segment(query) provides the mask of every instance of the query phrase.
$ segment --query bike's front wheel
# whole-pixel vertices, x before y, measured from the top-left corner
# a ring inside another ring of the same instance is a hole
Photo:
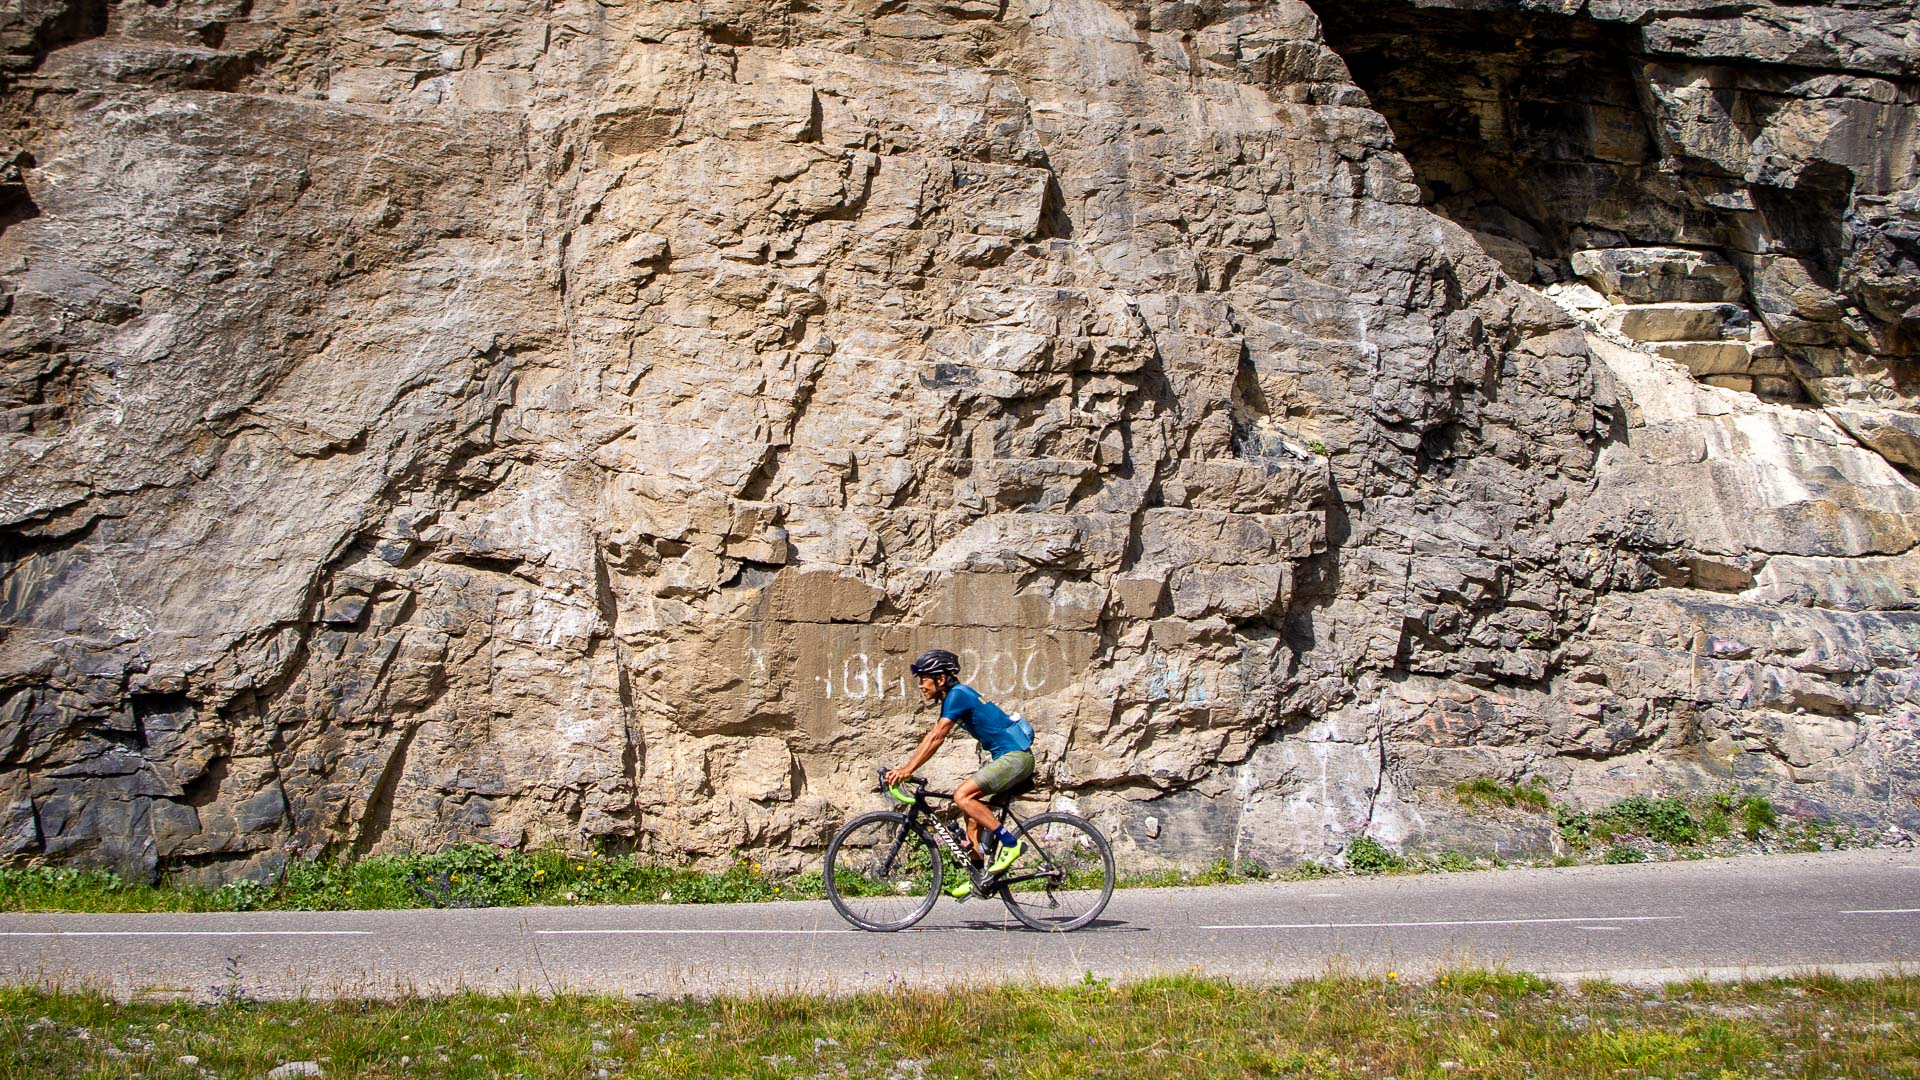
[[[831,904],[840,915],[855,926],[872,931],[899,931],[915,924],[933,908],[942,882],[942,865],[935,844],[925,831],[901,813],[879,811],[859,816],[841,829],[828,844],[825,859],[825,885]]]
[[[1114,861],[1108,841],[1091,822],[1069,813],[1051,812],[1030,818],[1019,826],[1027,850],[1002,877],[1001,897],[1012,916],[1033,930],[1063,932],[1085,927],[1101,914],[1111,897],[1115,879]]]

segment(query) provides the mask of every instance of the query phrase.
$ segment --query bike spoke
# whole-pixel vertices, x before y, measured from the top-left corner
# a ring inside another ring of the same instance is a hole
[[[1031,819],[1021,828],[1030,849],[1012,869],[1016,872],[1002,882],[1000,895],[1012,914],[1029,927],[1045,930],[1071,930],[1087,924],[1104,909],[1113,886],[1113,864],[1107,842],[1092,825],[1070,814],[1050,813]]]
[[[928,839],[899,815],[882,813],[855,820],[831,844],[826,868],[829,897],[842,915],[863,928],[881,930],[902,928],[923,917],[933,904],[939,882],[937,855]]]
[[[909,834],[909,830],[903,826],[896,831],[894,840],[879,868],[879,875],[883,878],[887,877],[893,870],[902,844]]]

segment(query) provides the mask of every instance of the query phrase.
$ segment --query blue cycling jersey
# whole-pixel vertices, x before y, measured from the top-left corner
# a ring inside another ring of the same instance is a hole
[[[976,690],[964,684],[955,684],[947,692],[941,704],[941,717],[951,720],[979,741],[988,751],[993,759],[1008,753],[1031,749],[1031,739],[1007,713],[994,704],[983,699]]]

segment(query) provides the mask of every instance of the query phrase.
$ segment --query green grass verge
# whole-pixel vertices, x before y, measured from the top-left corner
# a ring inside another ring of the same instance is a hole
[[[1197,977],[1171,977],[1115,987],[1093,977],[1068,988],[1002,987],[945,992],[897,991],[838,998],[788,996],[638,1003],[607,997],[464,996],[379,1003],[255,1003],[238,996],[211,1007],[176,1003],[115,1004],[92,994],[0,989],[0,1076],[179,1079],[262,1076],[288,1062],[314,1062],[331,1078],[732,1077],[970,1078],[979,1077],[1419,1077],[1755,1080],[1762,1077],[1910,1077],[1920,1073],[1920,978],[1844,981],[1812,978],[1731,985],[1692,983],[1642,993],[1603,983],[1564,988],[1512,972],[1460,971],[1408,986],[1398,980],[1327,977],[1261,990]]]
[[[691,904],[825,899],[821,872],[770,876],[757,863],[740,862],[722,873],[653,864],[638,857],[514,851],[472,844],[435,853],[295,863],[277,883],[238,882],[222,888],[131,883],[109,871],[46,867],[0,867],[0,911],[103,913],[292,910],[353,910],[643,903]],[[1251,863],[1234,869],[1224,859],[1198,871],[1170,869],[1120,877],[1119,888],[1147,888],[1313,879],[1338,873],[1329,867],[1309,862],[1273,874]]]
[[[633,856],[579,855],[556,851],[515,852],[484,845],[465,845],[432,853],[293,863],[277,883],[238,882],[221,888],[130,883],[111,872],[42,867],[0,868],[0,910],[100,912],[303,910],[346,910],[622,903],[711,903],[824,898],[824,888],[818,871],[787,877],[768,876],[757,863],[741,862],[721,873],[654,864]]]

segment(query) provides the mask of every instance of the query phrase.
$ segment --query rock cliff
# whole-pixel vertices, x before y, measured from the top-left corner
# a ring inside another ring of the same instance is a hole
[[[1133,864],[1327,858],[1363,831],[1395,844],[1538,845],[1464,821],[1439,792],[1465,777],[1538,775],[1570,802],[1739,782],[1870,829],[1920,830],[1920,383],[1920,197],[1913,0],[1802,4],[1627,1],[666,0],[21,0],[0,12],[6,141],[0,173],[0,797],[3,852],[223,880],[306,855],[478,841],[628,847],[671,858],[807,861],[929,719],[910,697],[905,659],[936,644],[962,653],[974,685],[1033,719],[1047,788],[1103,823]]]

